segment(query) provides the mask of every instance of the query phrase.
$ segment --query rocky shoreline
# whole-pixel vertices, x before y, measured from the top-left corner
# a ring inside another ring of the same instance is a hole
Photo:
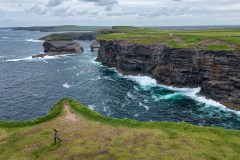
[[[163,43],[147,44],[149,45],[132,43],[125,41],[116,41],[99,40],[100,46],[97,59],[95,59],[104,65],[118,68],[116,69],[124,74],[138,75],[139,74],[149,76],[156,79],[158,83],[179,87],[201,87],[201,91],[200,94],[219,102],[229,108],[233,109],[240,110],[240,55],[239,51],[210,51],[206,50],[184,49],[171,48]]]

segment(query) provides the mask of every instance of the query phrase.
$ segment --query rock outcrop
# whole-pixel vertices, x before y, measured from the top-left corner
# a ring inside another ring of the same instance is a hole
[[[45,56],[52,56],[66,54],[75,54],[83,52],[83,47],[78,43],[72,40],[46,40],[43,44],[44,50],[44,54],[39,54],[31,57],[36,58],[43,58]]]
[[[201,94],[209,98],[216,100],[230,108],[236,109],[240,110],[240,51],[212,51],[189,49],[177,49],[168,47],[163,43],[159,43],[147,45],[130,43],[125,41],[113,41],[99,40],[101,47],[100,47],[97,59],[96,60],[107,66],[115,67],[124,74],[138,74],[147,75],[155,78],[158,82],[163,84],[181,87],[201,87]]]
[[[99,48],[100,48],[100,44],[97,40],[93,40],[90,45],[91,51],[92,52],[98,52]]]
[[[96,38],[97,33],[95,32],[67,32],[65,33],[54,33],[47,36],[45,36],[41,38],[38,39],[41,40],[46,40],[53,35],[57,35],[64,36],[67,38],[75,40],[95,40]]]

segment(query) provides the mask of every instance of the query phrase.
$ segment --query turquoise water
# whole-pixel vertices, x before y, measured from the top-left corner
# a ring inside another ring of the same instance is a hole
[[[52,105],[62,98],[67,97],[74,98],[88,107],[106,116],[118,118],[128,118],[143,121],[167,121],[180,122],[184,121],[192,124],[204,126],[217,126],[232,129],[240,129],[240,117],[238,112],[226,109],[218,103],[195,95],[199,92],[200,88],[191,89],[185,88],[175,88],[157,84],[155,80],[148,77],[140,76],[124,76],[119,73],[113,68],[108,68],[94,61],[98,53],[90,53],[90,41],[79,41],[86,51],[82,54],[51,57],[47,57],[42,59],[33,59],[30,57],[43,51],[42,42],[35,40],[50,33],[20,31],[0,30],[0,112],[0,120],[24,120],[46,115],[49,111]]]

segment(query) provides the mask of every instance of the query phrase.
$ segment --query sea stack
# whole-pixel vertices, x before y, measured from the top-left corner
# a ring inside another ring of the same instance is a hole
[[[100,44],[99,41],[95,40],[93,40],[90,45],[91,51],[92,52],[98,52],[99,48],[100,48]]]
[[[44,53],[43,54],[39,54],[31,57],[36,58],[42,58],[46,56],[51,56],[67,54],[75,54],[82,53],[84,51],[82,46],[78,43],[71,39],[70,39],[56,35],[53,37],[48,38],[50,39],[45,40],[45,42],[43,44],[44,49]]]

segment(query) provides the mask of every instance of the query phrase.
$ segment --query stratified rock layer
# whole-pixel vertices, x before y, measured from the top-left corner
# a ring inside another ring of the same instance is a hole
[[[201,87],[201,94],[207,97],[215,100],[231,108],[240,110],[240,55],[239,51],[212,51],[189,49],[180,49],[170,48],[163,43],[159,43],[147,45],[130,43],[125,41],[110,41],[100,40],[100,47],[97,59],[97,61],[101,62],[105,65],[118,68],[116,69],[125,74],[138,74],[147,75],[155,78],[158,82],[163,84],[181,87]]]

